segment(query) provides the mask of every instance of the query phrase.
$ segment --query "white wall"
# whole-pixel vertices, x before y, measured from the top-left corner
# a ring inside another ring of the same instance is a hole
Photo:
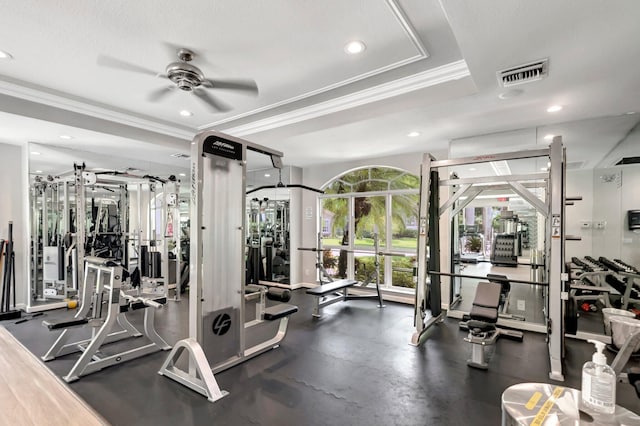
[[[28,232],[29,228],[28,199],[28,155],[25,147],[0,143],[0,181],[2,185],[0,192],[0,239],[8,239],[8,222],[13,221],[13,234],[15,257],[16,299],[17,305],[25,304],[28,296],[28,280],[29,258],[30,253]]]
[[[602,223],[603,227],[594,226],[593,233],[592,257],[604,256],[611,259],[617,258],[636,266],[640,266],[640,233],[629,231],[627,224],[627,210],[640,209],[640,165],[629,165],[598,169],[594,170],[593,186],[594,199],[593,220],[594,224]]]
[[[640,165],[622,166],[622,180],[621,211],[618,217],[622,220],[621,232],[622,230],[621,241],[620,258],[624,261],[636,267],[640,268],[640,231],[631,231],[628,229],[627,214],[627,210],[636,210],[640,209]]]
[[[629,133],[600,163],[598,167],[594,170],[593,181],[594,202],[593,217],[594,222],[604,222],[604,228],[593,228],[593,257],[604,256],[611,258],[618,258],[637,267],[640,266],[640,234],[628,230],[627,219],[627,210],[640,209],[640,165],[614,166],[621,158],[628,157],[640,156],[640,122]]]

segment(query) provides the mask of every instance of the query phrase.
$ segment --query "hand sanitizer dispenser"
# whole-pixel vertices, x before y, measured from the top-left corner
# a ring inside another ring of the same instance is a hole
[[[585,407],[600,413],[611,414],[615,413],[616,399],[616,375],[613,369],[607,365],[606,357],[603,352],[605,345],[603,342],[592,340],[587,341],[595,345],[596,351],[593,355],[592,360],[585,363],[582,370],[582,402]]]

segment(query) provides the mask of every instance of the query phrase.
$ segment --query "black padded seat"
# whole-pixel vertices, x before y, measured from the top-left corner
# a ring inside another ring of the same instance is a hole
[[[290,315],[298,311],[298,307],[296,306],[284,303],[282,303],[266,308],[264,312],[264,319],[270,321],[276,320]]]
[[[84,325],[88,323],[88,319],[84,318],[80,319],[74,319],[68,320],[47,320],[43,321],[43,325],[47,326],[49,330],[61,329],[76,326]]]
[[[497,322],[498,317],[498,313],[497,309],[492,308],[482,307],[474,305],[471,310],[470,316],[472,320],[476,320],[494,323]]]
[[[353,280],[343,279],[324,284],[320,286],[307,290],[306,293],[316,296],[322,296],[357,284],[357,281]]]
[[[487,278],[490,282],[494,282],[500,284],[501,284],[503,293],[507,293],[510,291],[511,287],[508,277],[504,275],[496,274],[487,274]]]
[[[470,314],[471,319],[493,323],[497,322],[498,316],[498,309],[500,301],[501,289],[502,288],[501,284],[490,282],[479,282],[477,287],[473,304]]]

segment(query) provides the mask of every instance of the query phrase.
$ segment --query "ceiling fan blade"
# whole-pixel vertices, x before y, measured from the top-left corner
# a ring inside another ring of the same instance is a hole
[[[158,72],[145,68],[141,66],[124,61],[108,56],[103,55],[99,55],[97,59],[97,63],[98,65],[132,72],[136,72],[144,74],[153,76],[157,76]]]
[[[157,102],[161,100],[163,98],[170,93],[174,91],[174,87],[172,86],[168,86],[170,87],[165,87],[155,90],[148,95],[147,99],[152,102]]]
[[[205,87],[209,88],[218,89],[242,90],[244,91],[253,92],[254,94],[258,94],[258,88],[256,82],[252,80],[221,80],[205,79],[206,83]]]
[[[194,89],[193,93],[212,108],[213,110],[222,112],[226,112],[232,109],[230,106],[223,102],[215,99],[209,95],[206,91],[199,89]]]

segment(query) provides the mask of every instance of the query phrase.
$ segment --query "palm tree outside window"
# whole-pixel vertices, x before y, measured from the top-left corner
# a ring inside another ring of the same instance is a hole
[[[374,270],[374,238],[377,234],[380,251],[396,254],[382,257],[380,282],[389,287],[414,288],[413,273],[417,244],[417,222],[419,195],[419,177],[396,168],[372,166],[353,170],[335,178],[324,187],[325,195],[320,197],[321,216],[320,227],[324,253],[324,265],[335,278],[353,278],[363,282],[369,278]]]

